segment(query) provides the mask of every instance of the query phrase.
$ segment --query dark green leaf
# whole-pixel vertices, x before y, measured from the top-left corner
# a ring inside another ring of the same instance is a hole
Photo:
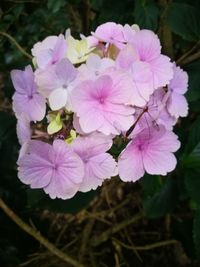
[[[190,41],[195,41],[199,40],[200,36],[200,13],[198,9],[190,5],[183,3],[172,3],[168,9],[167,22],[173,32],[179,35],[183,38]]]
[[[54,13],[58,12],[66,3],[66,1],[64,0],[55,0],[57,1],[53,0],[48,0],[47,6],[49,10],[50,10]]]
[[[187,217],[183,219],[181,217],[177,216],[172,216],[171,219],[172,217],[171,225],[173,236],[175,239],[180,241],[185,251],[189,257],[194,257],[194,250],[192,234],[193,230],[193,220],[189,217]]]
[[[156,30],[158,25],[159,9],[155,1],[151,0],[136,0],[135,4],[134,15],[135,19],[135,23],[139,25],[142,28],[150,29],[152,30]]]
[[[190,196],[193,200],[200,204],[200,171],[197,169],[196,171],[195,169],[191,171],[187,171],[185,175],[185,179],[186,189],[187,189]]]
[[[196,252],[196,255],[199,260],[200,258],[200,209],[199,209],[197,210],[196,210],[194,218],[193,227],[193,236],[194,244]]]
[[[189,88],[187,93],[186,96],[189,101],[195,101],[199,99],[200,99],[200,73],[199,75],[200,67],[200,60],[197,61],[188,65],[184,68],[187,72],[189,76]]]
[[[160,188],[161,186],[160,177],[158,176],[156,176],[145,174],[140,181],[141,185],[143,189],[144,194],[147,198],[147,196],[151,196],[155,194]]]
[[[200,115],[192,124],[190,127],[189,131],[188,142],[186,146],[186,151],[188,154],[192,152],[197,146],[200,142]]]
[[[147,217],[152,218],[160,217],[168,213],[176,206],[178,198],[178,190],[177,186],[176,181],[169,177],[166,177],[163,185],[159,191],[155,193],[152,197],[147,197],[144,201],[144,209]]]

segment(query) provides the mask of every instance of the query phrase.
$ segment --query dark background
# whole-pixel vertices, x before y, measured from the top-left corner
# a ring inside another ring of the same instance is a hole
[[[200,266],[199,260],[200,256],[200,0],[178,0],[174,1],[160,0],[125,0],[121,1],[111,0],[33,0],[29,1],[17,0],[0,0],[0,196],[12,210],[34,229],[38,229],[46,238],[63,251],[88,267],[116,267],[161,266]],[[162,52],[168,55],[189,74],[189,90],[186,96],[189,102],[190,111],[188,117],[180,120],[175,129],[182,143],[181,149],[177,152],[178,164],[176,170],[166,177],[145,175],[138,183],[123,183],[117,178],[106,182],[100,190],[90,192],[86,194],[79,194],[71,200],[66,201],[58,200],[50,200],[41,190],[31,190],[20,182],[17,177],[16,162],[18,155],[19,145],[16,136],[16,121],[12,111],[12,99],[13,89],[10,78],[9,73],[13,68],[24,68],[31,61],[16,47],[15,42],[19,43],[29,54],[33,44],[49,35],[64,33],[66,29],[70,27],[74,37],[79,37],[79,33],[88,34],[100,24],[109,21],[125,24],[137,24],[142,28],[151,29],[159,35],[163,48]],[[4,267],[17,266],[38,266],[49,267],[72,266],[58,258],[47,250],[10,220],[0,208],[0,266]],[[141,218],[135,222],[129,223],[138,213]],[[102,234],[107,236],[102,239]]]

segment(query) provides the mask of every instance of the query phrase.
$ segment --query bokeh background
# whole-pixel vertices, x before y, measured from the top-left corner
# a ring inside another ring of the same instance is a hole
[[[200,0],[125,0],[121,1],[111,0],[0,0],[0,196],[15,213],[35,230],[37,230],[59,249],[87,267],[119,267],[160,266],[164,267],[173,266],[200,266],[200,109]],[[35,43],[49,35],[58,35],[70,27],[74,37],[79,37],[79,33],[88,34],[100,24],[109,21],[125,24],[137,24],[142,28],[151,29],[159,35],[162,43],[162,52],[169,56],[189,74],[189,89],[186,96],[189,102],[189,117],[179,120],[175,130],[183,144],[177,154],[178,162],[177,169],[166,177],[145,175],[138,183],[123,183],[117,178],[105,182],[102,188],[85,194],[78,194],[71,200],[66,201],[49,199],[41,190],[31,190],[17,179],[16,161],[18,156],[19,145],[16,136],[16,121],[12,111],[12,99],[13,89],[9,74],[12,69],[23,68],[32,62],[20,50],[16,43],[29,53],[31,48]],[[0,208],[0,266],[5,267],[19,266],[38,267],[52,267],[73,266],[60,259],[21,229]]]

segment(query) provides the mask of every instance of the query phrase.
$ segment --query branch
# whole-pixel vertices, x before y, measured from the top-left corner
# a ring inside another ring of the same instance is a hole
[[[177,58],[176,63],[177,65],[181,65],[185,58],[186,58],[197,49],[200,45],[200,39],[193,47],[184,54],[178,59]]]
[[[20,46],[18,42],[10,35],[4,32],[1,32],[0,30],[0,35],[1,35],[7,38],[12,42],[10,43],[13,43],[23,55],[32,60],[32,56],[28,53],[26,52],[24,48]]]
[[[200,51],[197,52],[187,57],[181,61],[180,60],[178,64],[181,66],[188,64],[194,61],[195,61],[200,58]]]
[[[173,46],[172,33],[169,27],[166,22],[166,18],[168,9],[170,4],[171,4],[171,0],[159,0],[158,2],[163,11],[162,11],[160,19],[160,23],[159,34],[161,38],[162,48],[163,52],[171,58],[173,58]]]
[[[84,265],[83,265],[72,258],[57,248],[44,237],[39,232],[35,230],[27,224],[10,209],[0,197],[0,207],[12,221],[13,221],[24,231],[30,235],[35,239],[38,241],[52,253],[65,262],[72,265],[72,266],[79,267],[84,267]]]
[[[133,217],[126,220],[112,227],[105,231],[97,237],[92,238],[91,243],[91,245],[95,247],[108,240],[111,235],[118,232],[124,228],[125,228],[129,225],[136,222],[142,218],[143,216],[143,214],[142,213],[138,213]]]

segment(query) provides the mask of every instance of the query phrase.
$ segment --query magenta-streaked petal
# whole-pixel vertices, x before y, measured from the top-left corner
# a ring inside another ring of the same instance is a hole
[[[160,53],[161,49],[161,47],[159,39],[157,35],[151,31],[149,30],[141,30],[135,33],[133,42],[139,54],[140,58],[140,60],[148,62],[158,57]]]
[[[118,162],[119,175],[121,180],[126,182],[128,181],[132,181],[134,182],[141,178],[144,174],[145,173],[143,164],[142,155],[140,151],[133,145],[135,144],[131,144],[127,146],[124,151],[120,154]]]

